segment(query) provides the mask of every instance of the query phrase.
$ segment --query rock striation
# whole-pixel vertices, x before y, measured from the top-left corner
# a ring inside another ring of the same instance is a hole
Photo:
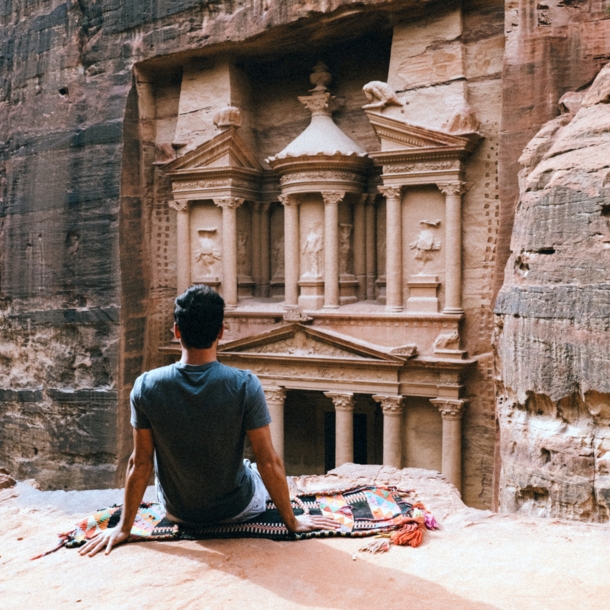
[[[525,149],[520,159],[520,192],[505,279],[496,304],[496,342],[499,379],[498,414],[500,429],[500,508],[505,511],[606,522],[610,517],[610,358],[608,343],[610,324],[610,172],[607,165],[610,144],[610,64],[605,65],[587,91],[564,96],[560,105],[562,114],[545,124]]]

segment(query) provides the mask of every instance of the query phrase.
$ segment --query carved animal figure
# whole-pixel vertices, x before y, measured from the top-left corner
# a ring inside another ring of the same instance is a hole
[[[402,106],[402,103],[398,99],[392,88],[386,83],[379,81],[372,81],[363,86],[363,91],[369,103],[363,106],[363,108],[377,108],[382,109],[388,105],[393,105]]]

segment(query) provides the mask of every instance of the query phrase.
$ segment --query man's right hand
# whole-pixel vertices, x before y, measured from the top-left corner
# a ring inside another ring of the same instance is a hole
[[[318,515],[303,514],[295,517],[296,524],[294,528],[290,528],[293,533],[303,533],[321,530],[335,530],[341,527],[340,523],[331,518]]]

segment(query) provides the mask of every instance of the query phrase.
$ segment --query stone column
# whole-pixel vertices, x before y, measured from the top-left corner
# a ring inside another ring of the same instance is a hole
[[[338,226],[338,205],[344,196],[344,192],[321,192],[324,203],[324,217],[325,221],[324,242],[324,262],[325,266],[324,285],[324,309],[335,309],[339,307],[339,259]]]
[[[285,281],[285,307],[296,307],[298,303],[298,282],[300,274],[300,249],[299,216],[298,199],[293,195],[279,196],[279,198],[284,207],[284,232],[285,254],[285,267],[284,271]]]
[[[255,284],[254,294],[257,296],[260,295],[261,289],[261,235],[260,231],[261,225],[261,204],[258,202],[251,202],[251,223],[252,257],[252,278]]]
[[[264,387],[263,390],[272,420],[270,428],[273,445],[278,455],[283,459],[284,455],[284,405],[286,393],[285,388],[279,387]]]
[[[465,187],[465,183],[460,181],[436,185],[445,195],[446,208],[445,213],[445,300],[444,313],[463,313],[461,296],[462,284],[462,245],[461,222],[461,200]]]
[[[402,432],[403,410],[403,396],[390,396],[376,395],[372,398],[380,403],[383,413],[383,465],[392,466],[398,468],[402,468],[402,456],[403,436]]]
[[[323,394],[332,399],[336,413],[335,440],[335,467],[339,467],[343,464],[353,461],[353,416],[354,410],[353,397],[353,393],[335,393],[329,392]]]
[[[391,186],[378,188],[386,196],[386,311],[403,311],[402,237],[402,204],[401,187]]]
[[[354,206],[353,215],[354,222],[353,239],[353,250],[354,274],[358,282],[357,295],[359,301],[366,300],[366,240],[365,217],[365,205],[368,195],[362,195],[357,201]]]
[[[223,296],[226,308],[235,308],[238,302],[237,293],[237,235],[236,210],[243,203],[244,199],[233,197],[215,198],[214,203],[222,208],[222,225],[223,229],[222,242],[222,253],[223,273],[222,284]]]
[[[461,435],[461,423],[465,400],[439,398],[429,401],[440,410],[442,418],[442,473],[449,482],[452,483],[461,493],[461,462],[462,458]]]
[[[376,270],[376,218],[375,195],[369,195],[366,201],[365,212],[365,223],[366,227],[365,231],[366,235],[365,239],[366,243],[366,296],[367,300],[375,300],[375,283],[377,275]]]
[[[168,201],[169,206],[177,211],[177,293],[181,294],[190,287],[191,256],[190,251],[190,225],[189,206],[188,201],[183,200],[181,201]]]
[[[260,204],[260,233],[261,269],[260,271],[261,275],[260,282],[261,288],[260,292],[262,297],[269,297],[270,291],[270,214],[270,202],[265,202]]]

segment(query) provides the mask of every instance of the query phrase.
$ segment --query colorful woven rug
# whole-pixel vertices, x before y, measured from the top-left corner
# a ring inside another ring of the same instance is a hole
[[[241,523],[225,523],[196,527],[173,523],[165,518],[165,514],[160,504],[154,503],[141,504],[134,523],[129,541],[195,540],[217,538],[267,538],[275,540],[297,540],[309,538],[343,536],[349,537],[380,536],[390,539],[363,550],[386,551],[390,542],[418,546],[426,529],[435,529],[437,525],[432,515],[421,504],[410,501],[409,492],[399,490],[395,487],[366,486],[321,493],[301,494],[291,500],[295,515],[306,513],[331,517],[340,524],[340,529],[294,534],[287,530],[275,506],[270,500],[267,504],[266,511],[257,517]],[[39,558],[55,551],[64,546],[68,548],[79,547],[107,528],[115,527],[120,519],[122,506],[116,505],[109,508],[102,509],[78,523],[72,531],[60,534],[60,541],[57,547],[34,558]]]

